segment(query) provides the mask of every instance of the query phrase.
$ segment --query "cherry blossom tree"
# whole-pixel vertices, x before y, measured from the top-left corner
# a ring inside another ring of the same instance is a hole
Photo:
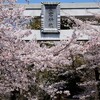
[[[16,1],[14,0],[1,0],[0,3],[0,93],[4,98],[6,93],[11,93],[11,100],[15,100],[13,99],[16,98],[16,94],[21,94],[20,98],[26,98],[29,100],[34,100],[37,98],[36,95],[32,94],[33,91],[30,91],[29,87],[30,89],[34,85],[44,92],[48,94],[50,96],[47,98],[53,98],[51,99],[60,98],[60,94],[68,96],[70,95],[70,92],[67,87],[63,90],[57,88],[63,84],[67,84],[65,83],[67,82],[63,81],[52,83],[48,82],[44,80],[41,82],[40,80],[38,83],[37,73],[47,71],[51,71],[55,73],[61,70],[65,70],[67,72],[58,75],[58,76],[62,76],[62,74],[69,75],[71,72],[73,75],[73,77],[76,73],[79,74],[80,70],[86,68],[86,67],[90,69],[91,68],[95,66],[98,67],[100,63],[99,64],[100,53],[99,55],[100,32],[99,28],[93,26],[92,23],[86,22],[84,22],[74,17],[68,16],[67,17],[75,22],[76,26],[73,33],[72,38],[67,37],[66,40],[61,41],[51,47],[45,46],[45,45],[41,47],[40,42],[39,44],[36,40],[32,40],[27,42],[22,40],[22,37],[29,35],[32,32],[28,29],[27,31],[23,29],[25,29],[25,25],[29,22],[30,18],[25,18],[22,14],[25,8],[17,5],[16,7]],[[86,43],[80,44],[77,43],[77,39],[80,34],[85,34],[91,36],[90,40]],[[75,66],[75,62],[78,54],[79,57],[80,54],[84,60],[85,57],[86,63],[80,64],[78,67],[77,63]],[[94,17],[99,18],[99,15]]]

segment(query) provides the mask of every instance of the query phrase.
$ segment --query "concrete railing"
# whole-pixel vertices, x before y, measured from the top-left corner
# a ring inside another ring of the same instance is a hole
[[[60,30],[60,33],[50,33],[52,34],[48,33],[50,34],[46,33],[42,34],[40,30],[31,30],[32,34],[28,36],[23,38],[23,40],[44,40],[42,41],[47,40],[51,40],[49,41],[55,40],[53,41],[65,40],[72,37],[73,31],[75,30]],[[86,35],[82,35],[82,33],[78,38],[78,40],[88,40],[89,38],[90,37]]]

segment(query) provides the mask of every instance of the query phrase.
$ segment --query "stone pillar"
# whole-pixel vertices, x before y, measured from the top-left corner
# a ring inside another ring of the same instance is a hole
[[[58,2],[42,2],[44,3],[40,3],[42,4],[41,7],[42,8],[41,15],[41,32],[44,33],[60,33],[60,3]]]

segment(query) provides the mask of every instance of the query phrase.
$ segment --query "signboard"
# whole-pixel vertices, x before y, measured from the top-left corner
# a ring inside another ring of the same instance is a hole
[[[42,3],[42,7],[41,20],[41,31],[44,33],[59,33],[60,27],[60,3]]]

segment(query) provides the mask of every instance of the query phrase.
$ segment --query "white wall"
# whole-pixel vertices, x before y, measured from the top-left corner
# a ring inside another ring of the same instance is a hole
[[[61,14],[60,12],[61,16],[66,16],[67,14],[73,16],[89,16],[94,15],[91,13],[98,13],[96,14],[100,13],[100,9],[87,9],[89,10],[83,9],[63,9],[65,10],[61,10]]]
[[[60,11],[61,16],[71,15],[72,16],[89,16],[94,15],[91,13],[100,13],[100,9],[87,9],[89,10],[83,9],[64,9]],[[41,10],[25,10],[23,14],[25,16],[40,16],[41,14]]]
[[[40,16],[41,12],[41,10],[25,10],[23,13],[24,16],[32,16],[32,17],[36,16]]]

